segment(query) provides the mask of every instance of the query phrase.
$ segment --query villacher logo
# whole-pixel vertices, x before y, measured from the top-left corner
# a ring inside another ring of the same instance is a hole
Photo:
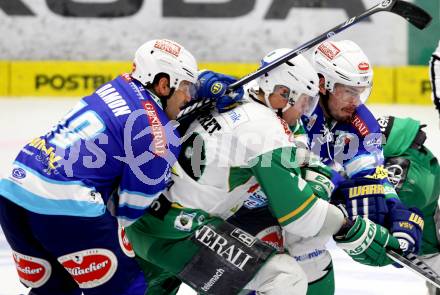
[[[105,249],[101,249],[90,249],[69,254],[59,257],[58,260],[71,275],[81,288],[92,288],[103,284],[109,280],[114,274],[117,268],[117,259],[113,252]]]
[[[51,273],[51,266],[49,262],[43,259],[26,255],[13,251],[13,257],[20,280],[22,282],[27,286],[34,288],[38,288],[45,284],[50,277]]]

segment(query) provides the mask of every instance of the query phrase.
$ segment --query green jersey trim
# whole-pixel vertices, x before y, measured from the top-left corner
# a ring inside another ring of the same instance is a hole
[[[230,192],[239,186],[247,182],[253,175],[252,176],[252,172],[249,168],[233,167],[229,169],[229,176],[228,180],[229,186],[229,192]]]
[[[290,148],[280,148],[259,156],[253,161],[254,165],[250,168],[268,199],[269,207],[274,217],[278,219],[280,225],[284,226],[298,219],[308,212],[310,208],[314,205],[317,199],[311,188],[301,176],[301,172],[294,164],[295,151]],[[271,159],[270,164],[264,159]]]

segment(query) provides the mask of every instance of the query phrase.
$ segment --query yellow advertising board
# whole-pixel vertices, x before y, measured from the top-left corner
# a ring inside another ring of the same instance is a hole
[[[394,72],[394,68],[390,67],[374,67],[373,72],[373,82],[371,95],[368,99],[368,104],[389,104],[394,103],[394,90],[393,86]]]
[[[9,62],[4,61],[0,61],[0,96],[6,96],[8,95],[9,77],[10,79],[9,70]]]
[[[120,74],[131,70],[131,62],[86,62],[66,61],[62,62],[56,61],[11,61],[10,96],[83,96],[91,93],[99,86]]]
[[[66,96],[78,97],[88,95],[94,91],[97,87],[120,74],[131,71],[131,62],[126,61],[9,61],[0,62],[0,96],[10,96],[55,97]],[[431,104],[431,90],[429,79],[428,67],[422,66],[383,67],[379,66],[374,68],[374,73],[372,93],[368,101],[369,104],[383,103],[388,104],[396,103],[405,104]],[[218,63],[203,62],[198,65],[202,69],[207,69],[231,75],[237,77],[242,77],[259,68],[257,63]]]
[[[10,91],[7,95],[16,96],[82,96],[87,95],[102,84],[114,78],[120,74],[131,70],[131,62],[101,62],[49,61],[11,61],[10,86]],[[234,63],[200,63],[200,69],[207,69],[239,77],[243,76],[257,69],[258,64]]]
[[[428,67],[424,66],[410,66],[405,67],[396,67],[396,76],[395,80],[396,86],[396,102],[400,104],[431,104],[431,87],[429,79],[429,72]]]

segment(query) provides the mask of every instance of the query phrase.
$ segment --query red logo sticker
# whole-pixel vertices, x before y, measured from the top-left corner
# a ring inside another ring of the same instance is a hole
[[[247,193],[248,191],[248,193],[252,193],[254,192],[259,188],[259,184],[258,183],[253,185],[248,189]]]
[[[284,248],[283,241],[282,233],[281,232],[281,228],[278,226],[271,226],[258,233],[256,236],[258,238],[262,241],[268,244],[276,249],[280,252],[282,252]]]
[[[129,257],[135,257],[135,252],[134,254],[133,248],[126,235],[124,227],[120,226],[118,235],[119,241],[121,248],[125,254]]]
[[[338,55],[340,51],[333,43],[329,42],[323,42],[320,46],[319,44],[318,50],[322,52],[322,54],[326,56],[328,58],[326,59],[332,60]]]
[[[114,274],[117,268],[117,259],[113,252],[105,249],[101,249],[90,249],[72,253],[59,257],[58,260],[64,267],[81,288],[93,288],[101,285],[108,281]]]
[[[51,267],[50,263],[46,260],[34,257],[21,254],[17,252],[13,251],[13,257],[20,280],[22,282],[29,287],[36,288],[40,287],[47,282],[51,274]]]
[[[157,40],[154,46],[156,48],[172,55],[176,57],[178,57],[180,53],[181,49],[182,48],[178,45],[168,40]]]
[[[370,67],[370,65],[366,62],[361,62],[360,64],[359,62],[358,68],[359,70],[364,71],[368,71]]]

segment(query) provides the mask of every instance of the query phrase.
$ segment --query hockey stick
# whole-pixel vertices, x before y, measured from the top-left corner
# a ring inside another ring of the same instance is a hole
[[[387,256],[394,261],[400,265],[405,267],[424,279],[434,285],[438,288],[440,288],[440,276],[433,270],[424,262],[417,257],[416,255],[412,254],[407,255],[406,257],[399,254],[392,250],[387,250]]]
[[[255,79],[273,69],[283,63],[331,37],[357,23],[363,19],[378,12],[385,11],[393,13],[401,16],[418,28],[421,29],[425,28],[430,22],[432,18],[425,10],[411,3],[399,0],[384,0],[359,15],[350,18],[343,23],[337,26],[300,46],[266,66],[255,71],[228,86],[228,90],[232,91]],[[202,111],[210,109],[215,103],[212,99],[208,98],[202,99],[204,100],[194,102],[182,110],[177,117],[178,122],[183,121],[196,111]]]
[[[353,17],[343,23],[336,26],[330,30],[300,46],[288,53],[282,56],[266,66],[261,68],[254,72],[229,85],[229,89],[233,90],[255,79],[294,57],[310,49],[320,43],[362,20],[363,19],[378,12],[384,11],[396,14],[404,18],[413,25],[419,29],[424,29],[430,22],[432,18],[425,10],[411,3],[399,0],[384,0],[361,14]]]

